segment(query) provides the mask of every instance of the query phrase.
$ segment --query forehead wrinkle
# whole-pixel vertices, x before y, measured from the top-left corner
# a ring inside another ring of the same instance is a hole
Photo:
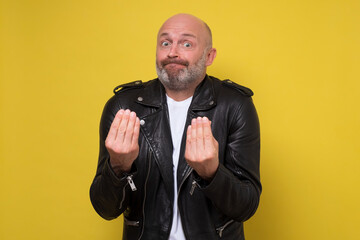
[[[184,36],[189,37],[197,38],[194,34],[186,33],[180,35]]]
[[[189,33],[184,33],[180,34],[180,37],[189,37],[197,39],[197,36],[193,34]],[[173,35],[166,32],[164,32],[160,34],[159,37],[168,36],[169,36]]]

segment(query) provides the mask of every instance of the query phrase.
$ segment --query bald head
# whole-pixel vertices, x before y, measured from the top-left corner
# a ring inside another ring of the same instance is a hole
[[[208,49],[212,48],[212,35],[211,31],[209,27],[205,22],[198,18],[192,15],[188,14],[180,13],[182,14],[177,14],[173,16],[166,20],[159,30],[158,37],[165,32],[168,28],[176,29],[184,31],[184,30],[193,31],[199,39],[200,40],[205,42],[206,46],[207,50]]]
[[[188,14],[178,14],[166,20],[160,29],[157,37],[156,60],[156,67],[159,79],[166,89],[167,93],[170,97],[176,96],[177,101],[184,100],[184,96],[190,97],[194,92],[196,87],[204,78],[206,74],[206,68],[211,65],[216,55],[216,49],[212,47],[211,32],[209,28],[203,21],[196,17]]]

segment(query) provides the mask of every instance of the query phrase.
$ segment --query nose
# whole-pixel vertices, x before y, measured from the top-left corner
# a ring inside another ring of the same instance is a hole
[[[170,47],[168,54],[169,59],[170,58],[174,58],[178,57],[178,51],[177,46],[178,45],[174,44]]]

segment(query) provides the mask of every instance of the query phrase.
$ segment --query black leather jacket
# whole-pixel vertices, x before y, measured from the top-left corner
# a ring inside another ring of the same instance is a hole
[[[172,223],[174,188],[172,154],[172,144],[165,90],[158,78],[144,83],[140,81],[122,85],[115,89],[116,94],[106,103],[102,116],[100,127],[100,151],[97,172],[90,189],[90,196],[93,206],[99,215],[108,220],[114,219],[123,213],[124,217],[123,239],[129,240],[138,239],[168,239]],[[177,175],[178,189],[178,205],[184,232],[187,240],[244,239],[243,222],[252,216],[258,207],[261,190],[259,167],[260,138],[258,117],[251,98],[252,94],[251,90],[226,80],[222,81],[207,75],[197,88],[188,111],[185,132],[192,118],[200,116],[207,116],[212,122],[212,128],[213,134],[219,144],[219,159],[220,163],[214,178],[211,182],[204,181],[189,167],[184,159],[185,133],[183,137]],[[111,168],[109,161],[109,155],[104,144],[110,126],[116,113],[120,108],[129,109],[136,112],[141,121],[141,131],[139,139],[140,152],[132,167],[131,172],[117,177]]]

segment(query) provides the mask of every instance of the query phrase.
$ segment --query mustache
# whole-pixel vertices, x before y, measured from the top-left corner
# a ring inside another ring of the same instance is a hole
[[[190,65],[189,64],[189,62],[185,60],[175,59],[166,59],[162,61],[161,60],[161,65],[164,67],[166,65],[174,63],[174,64],[178,64],[186,66]]]

